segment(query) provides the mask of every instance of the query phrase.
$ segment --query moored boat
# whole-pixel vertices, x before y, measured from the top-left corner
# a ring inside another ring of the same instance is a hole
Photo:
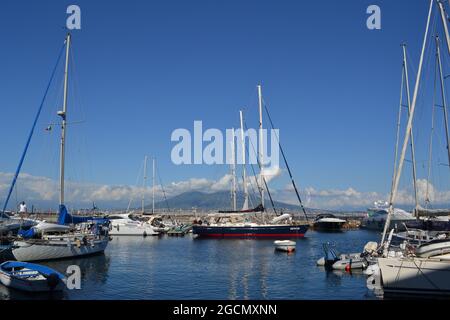
[[[159,235],[159,232],[155,231],[153,227],[149,223],[142,221],[138,221],[131,219],[129,214],[115,214],[117,215],[108,216],[108,218],[111,222],[111,226],[109,234],[115,236],[150,236]]]
[[[50,223],[42,222],[25,233],[22,233],[18,240],[14,241],[12,247],[12,253],[15,259],[19,261],[35,261],[61,259],[66,258],[84,256],[99,253],[104,251],[109,241],[108,226],[100,224],[97,222],[90,222],[78,224],[74,227]]]
[[[295,251],[296,247],[296,245],[295,241],[287,240],[277,240],[275,241],[274,242],[275,250],[286,252],[290,253],[291,252]]]
[[[298,225],[292,224],[280,225],[249,223],[241,223],[243,224],[223,225],[193,225],[193,233],[200,237],[221,238],[303,238],[308,229],[308,225]]]
[[[314,229],[324,231],[341,231],[343,226],[346,222],[346,220],[337,218],[337,217],[331,214],[319,214],[315,219],[313,224],[314,228]]]
[[[0,264],[0,282],[7,287],[29,292],[37,292],[60,291],[64,289],[65,285],[65,276],[58,272],[48,267],[36,264],[14,261],[8,261]]]

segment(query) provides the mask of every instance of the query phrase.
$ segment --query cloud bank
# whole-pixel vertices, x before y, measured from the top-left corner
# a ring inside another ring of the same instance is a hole
[[[131,201],[131,207],[139,207],[142,196],[144,195],[149,205],[153,189],[149,187],[122,185],[112,185],[66,181],[66,201],[69,206],[79,208],[91,206],[94,202],[104,208],[126,208]],[[300,190],[300,194],[305,205],[312,208],[327,209],[342,209],[349,210],[356,209],[360,210],[372,206],[375,201],[388,199],[389,195],[377,192],[362,192],[350,187],[342,190],[338,189],[327,189],[319,190],[313,187],[307,187]],[[17,193],[13,192],[10,202],[9,208],[13,208],[18,201],[25,200],[28,204],[32,204],[41,209],[54,209],[58,202],[59,196],[59,186],[58,182],[47,177],[35,176],[25,173],[19,175]],[[172,182],[163,187],[167,198],[189,191],[213,192],[229,190],[232,176],[228,174],[216,180],[201,178],[193,178],[182,181]],[[450,191],[442,191],[438,190],[424,179],[418,179],[417,184],[419,201],[423,204],[427,196],[434,205],[450,203]],[[275,200],[293,204],[297,203],[296,196],[290,184],[283,188],[271,191]],[[12,179],[13,173],[0,173],[0,204],[3,205]],[[400,206],[406,206],[411,207],[414,203],[414,197],[410,190],[399,190],[396,203]],[[282,170],[277,168],[266,173],[266,180],[270,181],[282,175]],[[162,187],[158,186],[154,190],[157,201],[163,200],[164,193]],[[249,177],[249,183],[253,183],[253,190],[256,190],[254,177]]]

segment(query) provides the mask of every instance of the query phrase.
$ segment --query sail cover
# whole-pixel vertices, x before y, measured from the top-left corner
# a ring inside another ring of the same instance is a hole
[[[418,208],[416,208],[415,211],[416,216],[420,217],[421,216],[426,216],[430,217],[435,216],[450,216],[450,209],[427,209],[420,207]]]
[[[70,224],[76,224],[91,221],[96,222],[101,224],[106,223],[110,220],[107,219],[98,217],[88,216],[74,216],[68,213],[67,209],[64,205],[60,205],[59,208],[59,214],[57,223],[61,225]]]

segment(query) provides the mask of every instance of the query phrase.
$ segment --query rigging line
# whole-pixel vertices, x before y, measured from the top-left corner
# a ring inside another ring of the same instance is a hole
[[[156,171],[158,178],[163,194],[163,195],[166,205],[168,212],[170,212],[170,208],[168,200],[166,196],[166,193],[164,187],[163,182],[158,169],[156,169]]]
[[[412,260],[414,264],[420,272],[428,282],[438,290],[440,290],[439,286],[438,286],[423,272],[421,267],[417,265],[417,264],[413,257]],[[399,271],[400,273],[400,270]]]
[[[262,174],[262,179],[264,183],[266,189],[269,196],[270,201],[275,214],[277,214],[276,208],[275,207],[274,202],[267,184],[266,178]],[[252,139],[249,139],[250,145],[251,145],[254,152],[257,155],[256,150],[251,140]],[[258,166],[261,171],[261,167],[262,169],[259,159],[257,159]],[[248,130],[245,122],[244,126],[245,125],[246,130]],[[266,205],[262,204],[263,207],[266,207],[264,206]],[[256,173],[255,175],[255,181],[256,179]],[[253,165],[252,166],[253,168]],[[259,185],[258,186],[259,188]]]
[[[446,145],[447,152],[448,158],[448,163],[450,166],[450,159],[449,138],[449,133],[448,122],[447,111],[446,94],[444,80],[443,72],[442,67],[440,51],[440,43],[438,35],[436,38],[437,55],[438,67],[439,65],[440,85],[442,98],[443,111],[445,127]]]
[[[138,186],[138,184],[141,174],[143,167],[143,165],[139,167],[138,175],[137,176],[135,185]],[[133,199],[134,201],[133,193],[131,193],[131,195],[127,208],[126,212],[129,212]]]
[[[247,145],[246,149],[248,152],[248,157],[249,161],[248,161],[252,170],[254,179],[256,184],[257,189],[260,190],[261,190],[261,188],[259,184],[255,170],[253,164],[250,163],[250,151]],[[246,130],[248,130],[246,122],[244,120],[244,126]],[[254,192],[254,194],[256,194],[255,190],[253,190]],[[252,186],[252,190],[253,188],[253,184],[251,184]],[[255,153],[254,147],[253,150]],[[260,193],[260,192],[261,191],[257,192]],[[250,139],[249,140],[250,142]],[[256,156],[256,153],[255,154]]]
[[[274,131],[278,144],[280,150],[283,158],[290,177],[293,186],[298,200],[300,204],[300,206],[304,214],[307,221],[308,221],[308,215],[307,215],[305,207],[303,205],[299,192],[297,188],[291,171],[286,158],[284,151],[282,147],[278,136],[276,132]],[[273,130],[275,128],[270,115],[266,104],[264,102],[264,107],[270,123]]]
[[[50,87],[56,71],[58,65],[66,44],[64,41],[64,44],[60,50],[56,63],[51,74],[51,76],[46,89],[40,105],[36,115],[30,132],[23,152],[21,157],[12,182],[5,202],[0,216],[6,217],[5,212],[7,206],[12,192],[16,183],[19,174],[23,164],[32,137],[38,120],[39,118]]]

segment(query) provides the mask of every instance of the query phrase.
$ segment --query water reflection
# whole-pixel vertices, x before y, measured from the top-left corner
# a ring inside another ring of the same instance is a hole
[[[49,298],[57,299],[234,299],[366,299],[366,286],[365,275],[360,272],[347,273],[343,271],[328,272],[316,265],[316,260],[323,256],[322,242],[334,241],[343,252],[357,252],[369,241],[375,240],[372,233],[350,231],[339,234],[321,234],[314,232],[308,232],[308,238],[296,240],[296,251],[292,254],[274,251],[273,240],[219,239],[192,239],[191,235],[182,238],[164,237],[158,238],[116,237],[110,242],[104,254],[89,257],[41,263],[64,273],[69,265],[79,265],[82,274],[82,290],[65,290],[63,296]],[[49,299],[47,295],[31,295],[6,289],[0,286],[0,299]]]

